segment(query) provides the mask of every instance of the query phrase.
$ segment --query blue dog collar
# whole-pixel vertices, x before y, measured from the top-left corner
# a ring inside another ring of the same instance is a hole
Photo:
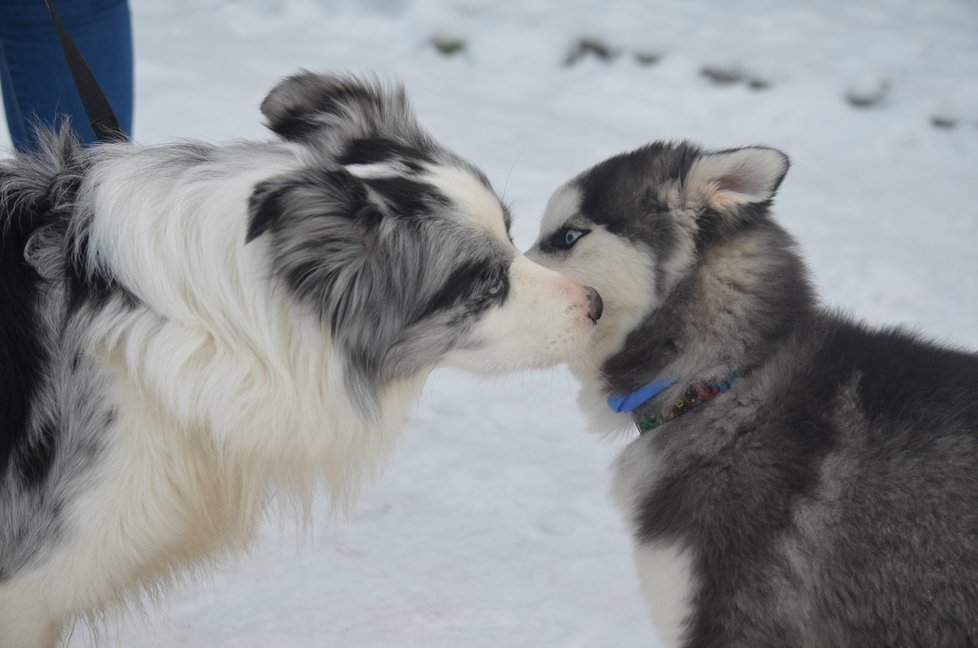
[[[739,378],[752,375],[752,369],[730,372],[724,377],[719,379],[690,384],[685,393],[671,404],[657,410],[647,411],[640,415],[633,411],[647,403],[670,386],[679,381],[676,377],[660,377],[625,396],[613,396],[608,399],[609,406],[616,412],[633,412],[632,417],[640,435],[663,424],[668,421],[690,411],[730,390],[734,382]]]
[[[621,413],[631,412],[656,396],[677,382],[678,378],[671,376],[667,376],[657,378],[626,395],[610,395],[607,401],[610,408],[616,412]]]

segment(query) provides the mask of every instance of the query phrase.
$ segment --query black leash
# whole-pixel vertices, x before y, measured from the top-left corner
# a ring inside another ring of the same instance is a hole
[[[92,129],[99,141],[104,143],[124,141],[128,139],[122,130],[118,120],[96,79],[81,54],[68,34],[53,6],[51,0],[43,0],[55,25],[64,54]]]

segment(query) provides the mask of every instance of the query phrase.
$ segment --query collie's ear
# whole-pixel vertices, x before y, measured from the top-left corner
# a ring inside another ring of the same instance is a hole
[[[426,144],[429,140],[417,123],[403,88],[399,85],[386,86],[378,80],[368,81],[352,76],[327,75],[304,71],[285,79],[272,89],[261,104],[261,110],[267,119],[269,128],[284,139],[323,147],[338,157],[350,142],[363,139],[384,138],[410,145]]]
[[[373,285],[388,278],[376,268],[376,260],[383,256],[382,232],[385,215],[384,209],[360,179],[341,168],[332,170],[311,169],[266,181],[256,187],[249,202],[249,221],[247,242],[263,235],[268,237],[267,247],[273,273],[307,303],[315,305],[336,331],[353,305],[366,301],[366,295],[376,291]]]
[[[734,210],[745,205],[767,202],[771,200],[789,168],[789,158],[782,152],[772,148],[760,147],[747,147],[700,155],[690,167],[683,181],[682,193],[688,204],[702,204],[718,211]]]
[[[379,204],[372,200],[365,183],[342,167],[332,169],[310,169],[267,180],[256,185],[249,199],[248,212],[249,218],[246,239],[246,244],[275,226],[282,224],[293,230],[307,231],[327,221],[338,221],[344,224],[371,221],[371,215],[379,215]]]

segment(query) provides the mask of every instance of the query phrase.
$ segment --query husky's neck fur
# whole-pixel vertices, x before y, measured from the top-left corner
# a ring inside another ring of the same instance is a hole
[[[667,402],[679,400],[690,385],[703,380],[761,366],[798,325],[809,318],[815,309],[815,301],[804,264],[794,250],[795,242],[782,228],[768,218],[763,218],[746,227],[738,234],[703,243],[698,251],[695,266],[627,337],[621,349],[607,360],[602,367],[605,394],[629,394],[652,381],[670,378],[669,385],[646,398],[642,411],[662,410]]]

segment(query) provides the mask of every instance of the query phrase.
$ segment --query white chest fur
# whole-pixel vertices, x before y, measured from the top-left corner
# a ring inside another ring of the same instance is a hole
[[[691,609],[692,575],[689,553],[679,544],[671,542],[643,542],[636,535],[634,557],[641,591],[649,606],[653,622],[662,646],[669,648],[679,645]],[[653,445],[640,438],[628,446],[617,461],[613,487],[613,495],[624,512],[626,520],[634,535],[637,530],[642,501],[661,474],[662,461],[654,452]]]
[[[686,620],[690,611],[691,575],[688,554],[674,545],[645,544],[636,546],[634,555],[641,591],[649,606],[654,626],[663,647],[668,648],[679,646]]]

